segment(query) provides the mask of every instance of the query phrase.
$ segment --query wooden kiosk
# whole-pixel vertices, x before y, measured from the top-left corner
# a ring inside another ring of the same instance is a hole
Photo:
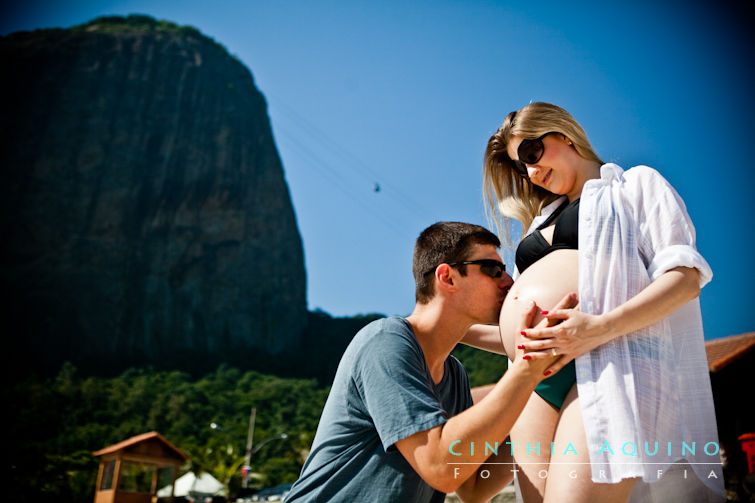
[[[153,431],[133,437],[93,453],[94,456],[101,457],[95,492],[94,503],[156,503],[158,487],[170,484],[174,486],[179,466],[188,459],[187,455],[157,432]]]

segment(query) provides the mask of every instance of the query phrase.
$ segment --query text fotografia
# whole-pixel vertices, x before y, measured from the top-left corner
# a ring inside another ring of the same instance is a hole
[[[526,456],[541,456],[541,442],[531,443],[527,441],[526,446],[519,442],[504,442],[501,446],[499,442],[490,443],[486,441],[482,446],[476,446],[474,441],[463,445],[460,439],[449,444],[449,453],[455,456],[472,456],[480,455],[486,458],[491,455],[497,455],[502,445],[509,446],[510,454],[520,456],[524,454],[523,449],[526,449]],[[654,456],[665,450],[666,455],[683,457],[687,455],[696,455],[699,446],[697,442],[681,442],[681,445],[675,445],[671,442],[666,442],[665,449],[662,442],[644,442],[644,454],[648,456]],[[607,454],[612,455],[622,455],[632,457],[639,457],[641,448],[634,442],[626,442],[619,446],[614,447],[607,440],[596,450],[597,455]],[[718,456],[720,449],[718,443],[710,441],[704,444],[701,449],[707,456]],[[573,444],[570,442],[558,451],[565,455],[571,455],[578,456],[579,454]],[[550,454],[554,455],[557,451],[555,442],[550,442]]]
[[[679,445],[675,445],[671,442],[652,442],[645,442],[643,448],[647,456],[663,455],[664,450],[666,455],[682,458],[688,455],[695,455],[700,446],[695,442],[688,443],[684,442]],[[452,455],[467,458],[477,456],[482,456],[486,458],[491,455],[497,455],[499,450],[503,446],[496,442],[492,444],[486,442],[481,446],[475,446],[474,442],[463,443],[459,440],[450,444],[449,451]],[[523,444],[519,442],[504,442],[503,445],[507,446],[512,456],[517,455],[517,462],[507,463],[482,463],[492,465],[515,465],[534,464],[549,465],[549,462],[528,462],[523,456],[541,456],[541,442]],[[627,462],[622,464],[650,464],[667,465],[667,462],[655,463],[650,462],[632,461],[632,458],[639,458],[640,449],[635,442],[626,442],[620,446],[612,446],[607,440],[596,449],[597,454],[620,455],[626,456]],[[702,452],[709,456],[717,456],[708,463],[696,463],[694,464],[720,465],[721,461],[718,455],[720,450],[717,442],[708,442],[701,446]],[[565,456],[570,455],[578,456],[578,451],[571,442],[557,449],[555,442],[550,442],[550,452],[551,456],[558,452]],[[483,468],[480,472],[480,478],[489,479],[492,471]],[[543,469],[538,472],[537,476],[542,479],[548,478],[549,473],[547,469]],[[605,470],[598,470],[597,480],[607,480]],[[571,470],[568,475],[572,479],[578,478],[578,470]],[[711,470],[706,478],[719,478],[715,471]],[[458,478],[460,474],[460,469],[454,466],[454,478]],[[661,478],[665,470],[659,469],[657,473],[657,479]],[[683,471],[683,479],[688,478],[688,471],[685,467]],[[512,466],[511,472],[515,474],[519,471],[516,466]],[[593,464],[591,463],[575,462],[575,464]],[[461,462],[447,464],[470,464]],[[572,464],[568,462],[559,464]]]
[[[480,470],[479,475],[481,478],[486,480],[490,478],[492,474],[490,470],[484,468]],[[548,469],[543,469],[537,472],[538,479],[547,479],[549,475]],[[608,480],[605,470],[598,470],[597,479],[598,480]],[[568,473],[569,479],[575,479],[579,478],[578,470],[572,470]],[[719,479],[714,470],[711,470],[707,477],[709,479]],[[454,467],[454,480],[460,476],[460,467]],[[658,480],[664,475],[664,470],[658,469],[656,475]],[[683,479],[688,479],[688,470],[684,468],[683,473]],[[518,473],[519,471],[516,467],[512,467],[510,471],[514,474]],[[515,464],[513,463],[503,463],[506,464]],[[500,463],[492,463],[496,465]]]

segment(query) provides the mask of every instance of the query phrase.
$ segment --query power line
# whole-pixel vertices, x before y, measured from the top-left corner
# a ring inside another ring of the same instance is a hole
[[[403,239],[407,238],[411,238],[402,226],[388,217],[384,212],[377,211],[366,204],[364,199],[356,196],[355,191],[351,190],[345,185],[340,173],[331,165],[319,158],[314,152],[301,142],[284,127],[278,126],[276,128],[281,134],[281,138],[286,142],[316,170],[325,178],[337,189],[363,209]]]
[[[377,173],[355,155],[330,137],[309,120],[300,114],[292,107],[275,95],[267,94],[275,103],[277,108],[285,115],[292,119],[294,124],[302,124],[301,135],[308,137],[315,143],[339,157],[351,168],[357,168],[370,182],[379,184],[381,193],[384,193],[406,209],[412,215],[420,215],[422,219],[428,221],[432,219],[433,212],[429,211],[418,203],[414,198],[407,195],[400,189],[388,180],[384,179],[384,174]]]

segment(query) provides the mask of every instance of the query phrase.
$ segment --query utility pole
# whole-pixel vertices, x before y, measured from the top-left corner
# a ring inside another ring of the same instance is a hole
[[[251,456],[256,415],[256,408],[252,406],[250,415],[248,437],[247,439],[244,471],[242,481],[242,488],[248,488],[248,479],[251,468]]]

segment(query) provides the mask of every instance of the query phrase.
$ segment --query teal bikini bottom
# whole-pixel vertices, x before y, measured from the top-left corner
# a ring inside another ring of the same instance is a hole
[[[575,362],[572,360],[553,376],[545,379],[536,386],[535,392],[548,402],[558,408],[562,408],[564,400],[576,381]]]

